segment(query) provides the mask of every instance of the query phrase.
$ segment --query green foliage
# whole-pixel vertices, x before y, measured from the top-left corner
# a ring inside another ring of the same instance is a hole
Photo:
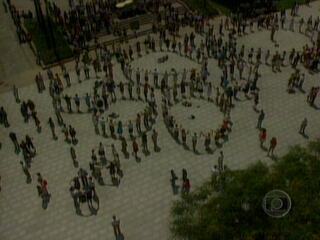
[[[140,24],[138,20],[136,21],[134,21],[130,23],[130,29],[133,30],[139,30],[140,26]]]
[[[215,3],[210,0],[184,0],[189,7],[193,10],[197,11],[206,16],[214,16],[219,15],[219,11],[226,13],[229,11],[224,7]]]
[[[305,0],[279,0],[277,6],[279,10],[283,9],[287,9],[292,7],[295,3],[296,2],[300,4],[306,3],[305,2]]]
[[[254,0],[241,0],[243,1],[235,0],[213,0],[213,1],[225,6],[226,7],[231,8],[229,9],[237,8],[237,4],[238,5],[245,2],[251,4],[260,1]],[[295,3],[296,2],[300,4],[303,4],[307,1],[305,0],[277,0],[276,3],[279,10],[283,9],[287,9],[292,7]],[[272,0],[270,0],[271,3]]]
[[[32,20],[25,20],[24,24],[26,28],[29,32],[31,34],[32,40],[34,43],[38,52],[39,52],[41,60],[43,61],[45,65],[53,63],[73,56],[72,50],[63,36],[62,31],[55,26],[53,26],[53,34],[55,39],[56,45],[56,50],[57,54],[55,54],[54,50],[49,48],[47,44],[45,33],[39,26],[36,20],[34,19],[30,19]],[[58,60],[56,55],[58,55],[59,59]]]
[[[225,172],[218,184],[213,179],[181,199],[174,203],[171,213],[171,231],[174,239],[209,240],[222,239],[270,239],[275,236],[279,239],[320,239],[320,225],[320,162],[315,155],[315,151],[295,145],[286,155],[279,159],[270,167],[260,162],[253,165],[246,170]],[[288,193],[292,201],[292,209],[285,217],[276,219],[267,215],[262,208],[262,202],[265,194],[274,189],[280,189]],[[320,141],[309,143],[319,149]]]
[[[309,142],[308,147],[311,152],[315,154],[315,155],[319,160],[320,154],[320,142],[319,140],[317,141],[313,141]]]

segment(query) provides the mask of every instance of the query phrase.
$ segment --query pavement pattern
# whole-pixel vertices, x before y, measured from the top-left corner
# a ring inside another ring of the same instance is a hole
[[[174,169],[181,179],[181,169],[186,167],[191,183],[191,190],[210,178],[210,168],[217,163],[218,150],[211,154],[196,155],[178,145],[167,131],[160,113],[153,128],[158,131],[161,150],[158,154],[152,151],[150,156],[141,155],[141,162],[137,163],[131,155],[129,159],[120,158],[124,176],[119,187],[112,187],[109,175],[106,170],[101,173],[107,184],[103,186],[96,184],[97,193],[100,199],[100,205],[97,215],[83,217],[76,215],[69,191],[71,178],[77,174],[78,169],[73,166],[70,154],[70,146],[65,143],[63,134],[57,127],[58,141],[53,141],[47,121],[50,116],[55,118],[49,93],[38,94],[35,83],[19,89],[21,99],[25,100],[30,99],[34,101],[43,130],[38,134],[32,121],[25,125],[20,112],[20,106],[15,103],[12,91],[6,92],[0,95],[0,105],[5,107],[11,127],[7,129],[0,127],[0,138],[2,145],[0,152],[0,173],[1,177],[0,208],[0,240],[31,239],[114,239],[111,221],[114,214],[121,220],[121,229],[126,239],[136,240],[141,239],[160,240],[169,239],[170,206],[179,196],[173,196],[170,184],[170,170]],[[262,65],[260,69],[261,77],[257,86],[261,89],[258,109],[264,109],[266,116],[263,125],[268,131],[267,141],[275,135],[279,141],[275,153],[279,156],[286,153],[289,147],[298,144],[306,144],[308,140],[318,138],[320,116],[318,110],[307,106],[305,93],[287,94],[287,79],[294,70],[289,67],[282,68],[282,73],[273,73],[269,66]],[[243,169],[259,160],[268,164],[273,162],[259,146],[258,132],[255,128],[258,116],[252,108],[253,103],[240,94],[240,100],[230,114],[234,124],[229,140],[223,147],[226,165],[231,169]],[[120,142],[98,136],[94,132],[90,114],[65,114],[63,116],[67,123],[71,123],[76,129],[79,142],[75,147],[80,167],[88,169],[92,148],[96,148],[101,141],[105,145],[115,144],[120,152]],[[171,109],[177,120],[192,131],[215,129],[221,121],[221,114],[215,105],[199,100],[191,100],[193,105],[190,109],[178,104]],[[0,64],[9,77],[14,72],[24,77],[26,81],[33,82],[34,75],[25,73],[33,63],[26,61],[30,55],[20,58],[24,50],[17,46],[17,40],[0,34],[0,46],[5,55],[0,58],[9,64]],[[18,141],[28,134],[32,137],[37,150],[37,155],[32,164],[31,171],[33,180],[31,184],[27,184],[19,162],[22,157],[14,153],[14,147],[8,136],[10,131],[17,132]],[[158,65],[156,59],[165,54],[156,52],[134,61],[132,65],[139,68],[152,70],[156,67],[161,71],[175,67],[180,72],[183,68],[200,67],[197,63],[170,53],[168,61],[162,65]],[[300,34],[282,31],[275,37],[285,49],[298,48],[308,43],[308,39]],[[132,119],[135,114],[143,109],[145,103],[141,102],[118,101],[112,108],[124,119]],[[238,40],[247,47],[273,48],[267,32],[262,31],[250,34]],[[48,181],[52,197],[47,209],[43,210],[36,189],[36,172],[40,172]],[[84,95],[91,91],[95,78],[77,84],[75,72],[71,72],[72,86],[65,93]],[[221,70],[218,69],[216,60],[209,59],[210,80],[215,86],[219,85]],[[301,67],[302,71],[307,75],[304,87],[307,92],[311,87],[319,85],[319,74],[312,75]],[[311,7],[303,7],[299,13],[306,16],[319,14],[319,2],[314,2]],[[308,118],[309,122],[306,132],[309,138],[307,139],[298,134],[300,124],[304,117]],[[116,81],[124,80],[119,64],[115,64],[114,69]],[[159,106],[161,102],[161,94],[157,89],[156,97]],[[194,123],[189,119],[190,113],[195,115]],[[110,146],[107,150],[107,156],[112,155]],[[85,214],[87,206],[83,204],[82,208]],[[204,139],[199,139],[199,146],[203,144]],[[11,53],[12,47],[18,51]]]

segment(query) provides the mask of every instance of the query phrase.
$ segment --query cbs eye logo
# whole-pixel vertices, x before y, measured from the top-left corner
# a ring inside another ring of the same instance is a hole
[[[279,218],[283,217],[288,214],[291,208],[291,199],[289,195],[285,192],[281,190],[273,190],[269,192],[264,196],[262,206],[265,213],[271,217],[278,218]]]

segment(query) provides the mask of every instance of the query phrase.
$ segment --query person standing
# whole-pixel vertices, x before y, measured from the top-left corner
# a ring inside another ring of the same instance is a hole
[[[223,165],[224,159],[224,155],[223,151],[220,151],[220,156],[218,158],[218,169],[220,173],[223,171]]]
[[[130,100],[133,100],[133,84],[131,80],[130,80],[127,85],[128,85],[128,92]]]
[[[116,166],[114,162],[115,161],[110,161],[109,167],[108,165],[106,168],[109,169],[109,173],[111,178],[112,183],[115,185],[119,184],[118,183],[117,180],[115,176],[116,170]]]
[[[50,117],[48,121],[52,134],[54,140],[57,140],[58,139],[55,133],[55,125],[51,117]]]
[[[142,144],[143,150],[145,153],[149,152],[148,149],[148,144],[147,135],[145,131],[142,133],[141,140],[142,138]]]
[[[89,209],[93,209],[93,201],[92,203],[93,196],[93,192],[91,188],[90,188],[88,184],[85,190],[85,191],[87,202]]]
[[[257,128],[260,129],[261,129],[262,125],[262,123],[265,117],[265,112],[264,114],[263,108],[260,112],[258,119]]]
[[[69,132],[67,127],[66,124],[63,124],[62,129],[63,134],[64,132],[65,137],[65,141],[69,143],[70,142],[69,137]]]
[[[77,93],[74,98],[75,105],[76,105],[77,111],[78,113],[82,112],[80,110],[80,99]]]
[[[133,138],[132,145],[133,150],[133,154],[136,160],[138,159],[138,154],[139,148],[135,138]]]
[[[90,77],[90,70],[87,64],[84,64],[84,68],[83,69],[85,74],[85,78],[88,80]]]
[[[187,179],[188,175],[187,171],[184,167],[182,170],[182,180],[185,181]]]
[[[76,64],[75,69],[78,81],[78,83],[81,83],[81,71],[79,65],[80,64]]]
[[[129,134],[130,138],[133,138],[134,137],[133,134],[134,129],[133,124],[131,120],[129,120],[128,127]]]
[[[66,82],[67,86],[67,87],[71,87],[71,84],[69,72],[67,71],[65,67],[64,66],[63,75],[63,76]]]
[[[107,137],[106,128],[106,121],[103,115],[102,118],[101,116],[99,123],[100,121],[100,125],[102,132],[103,137]],[[99,130],[98,131],[99,133]]]
[[[301,122],[299,132],[300,134],[305,135],[305,130],[308,124],[308,122],[307,118],[303,118],[305,119]]]
[[[266,128],[265,130],[264,128],[260,130],[259,138],[260,142],[260,147],[263,148],[264,148],[264,144],[266,140],[267,135]]]
[[[188,194],[190,191],[191,186],[190,184],[190,180],[187,178],[183,180],[182,191],[183,194]]]
[[[60,110],[56,109],[55,112],[56,117],[59,125],[62,126],[63,126],[64,123]]]
[[[20,103],[20,99],[18,89],[15,84],[14,86],[13,84],[13,92],[15,99],[16,103]]]
[[[138,134],[141,134],[141,115],[139,114],[137,114],[136,123],[136,129]]]
[[[29,169],[27,165],[24,161],[20,161],[20,163],[22,167],[22,169],[25,174],[27,178],[26,181],[27,183],[31,183],[32,179],[31,175],[29,171]]]
[[[118,237],[122,235],[120,228],[120,219],[117,219],[115,215],[113,215],[112,220],[112,224],[114,232],[116,239],[118,239]]]
[[[81,179],[82,185],[85,189],[88,185],[88,180],[87,178],[88,174],[86,170],[82,168],[80,168],[78,172],[78,177]]]
[[[121,140],[121,150],[126,157],[128,155],[127,148],[127,142],[125,137],[123,137],[119,140]]]
[[[35,124],[37,128],[38,133],[40,133],[42,129],[41,127],[41,123],[38,117],[37,116],[37,112],[33,111],[35,112],[32,112],[32,116],[35,122]]]
[[[71,142],[75,145],[77,142],[76,136],[76,132],[74,128],[70,125],[69,126],[69,133],[71,137]]]
[[[178,186],[176,184],[176,180],[178,180],[178,178],[175,173],[173,169],[172,168],[170,172],[171,174],[171,178],[170,180],[172,189],[174,194],[177,194],[178,192]]]
[[[76,214],[81,214],[79,196],[79,192],[75,187],[71,186],[69,190],[72,197],[73,198],[74,206],[76,210]]]
[[[44,210],[46,208],[49,202],[51,195],[48,191],[48,184],[47,180],[43,179],[42,178],[42,183],[41,181],[39,188],[40,186],[41,192],[41,196],[43,203]]]
[[[10,127],[10,125],[8,121],[7,114],[3,107],[1,107],[0,110],[0,123],[5,125],[3,126],[6,128]]]
[[[197,133],[194,133],[193,137],[192,138],[192,142],[193,152],[196,153],[197,152],[196,145],[197,147],[197,142],[198,136],[197,138]]]
[[[25,139],[26,139],[25,143],[26,141],[26,145],[29,150],[30,154],[33,156],[35,156],[36,152],[36,149],[34,145],[30,136],[28,135],[27,134]]]
[[[268,151],[268,155],[266,156],[270,156],[270,152],[272,157],[274,154],[274,149],[276,148],[277,144],[277,140],[274,136],[270,141],[270,146]]]
[[[89,113],[91,110],[91,98],[89,94],[87,93],[86,92],[85,100],[88,110]]]
[[[10,131],[9,136],[13,143],[15,147],[15,152],[18,153],[20,152],[20,148],[17,138],[16,134],[13,132],[11,132]]]
[[[65,100],[67,105],[67,108],[70,114],[72,112],[71,99],[71,97],[66,94],[64,97]]]
[[[70,152],[72,160],[73,160],[73,164],[76,165],[77,163],[77,157],[76,152],[73,146],[70,147]]]
[[[152,139],[154,147],[154,151],[156,152],[159,151],[158,140],[158,132],[154,129],[152,133]]]
[[[154,83],[154,87],[157,88],[159,87],[159,74],[157,68],[154,69],[153,77]]]
[[[122,121],[119,121],[117,125],[117,133],[120,139],[122,138],[123,130],[123,126]]]

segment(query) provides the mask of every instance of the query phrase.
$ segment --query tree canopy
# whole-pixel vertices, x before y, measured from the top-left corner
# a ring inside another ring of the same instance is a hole
[[[174,239],[209,240],[220,239],[305,239],[320,239],[320,164],[319,157],[320,141],[310,143],[308,149],[298,146],[292,147],[288,153],[274,162],[271,167],[259,162],[244,170],[235,171],[227,170],[217,179],[213,178],[194,191],[174,203],[171,214],[171,231]],[[281,218],[274,218],[267,215],[261,205],[266,194],[275,189],[281,189],[290,196],[292,205],[288,214]]]

